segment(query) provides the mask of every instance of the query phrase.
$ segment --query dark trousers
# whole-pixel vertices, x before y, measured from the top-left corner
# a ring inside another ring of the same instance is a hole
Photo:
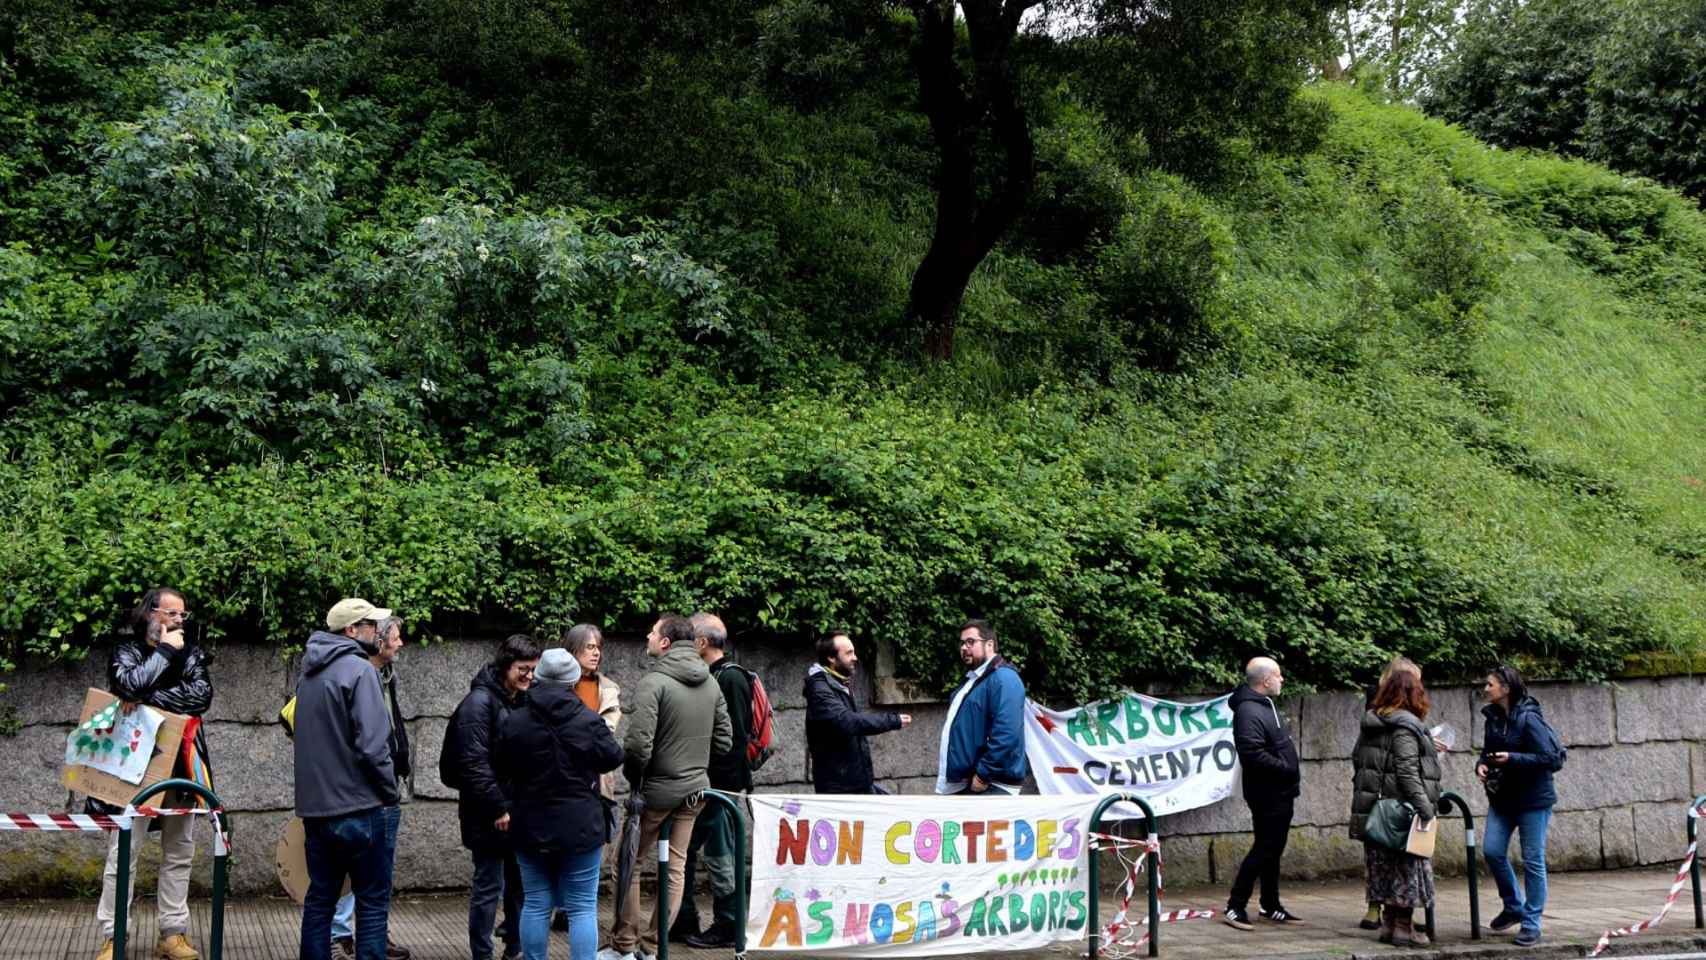
[[[300,960],[330,960],[332,914],[346,875],[350,880],[356,904],[356,957],[360,960],[385,960],[391,883],[391,858],[386,855],[387,817],[382,807],[338,817],[304,818],[306,858],[310,884],[305,899],[301,924]]]
[[[516,956],[521,950],[519,923],[523,902],[523,885],[515,855],[478,852],[473,854],[474,871],[471,890],[468,927],[472,960],[490,960],[493,955],[492,937],[495,927],[504,943],[504,956]],[[503,903],[503,918],[501,926],[496,922],[499,900]]]
[[[717,804],[696,820],[685,863],[681,908],[674,925],[679,928],[698,928],[698,915],[695,900],[696,871],[703,865],[711,875],[713,921],[708,930],[733,937],[742,923],[737,910],[734,886],[734,838],[727,811]]]
[[[1246,910],[1251,893],[1259,877],[1261,909],[1270,911],[1280,907],[1279,884],[1280,863],[1287,843],[1293,812],[1293,800],[1287,799],[1280,805],[1261,811],[1252,810],[1254,841],[1249,852],[1240,864],[1227,903],[1229,909]]]

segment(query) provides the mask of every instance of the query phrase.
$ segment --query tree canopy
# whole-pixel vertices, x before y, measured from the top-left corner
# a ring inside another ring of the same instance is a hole
[[[1077,697],[1128,685],[1230,682],[1251,653],[1272,653],[1303,684],[1356,684],[1397,651],[1449,673],[1513,655],[1554,676],[1606,677],[1632,652],[1706,642],[1706,526],[1693,457],[1706,416],[1697,380],[1706,219],[1677,193],[1579,161],[1495,149],[1357,87],[1303,82],[1328,45],[1322,8],[1261,1],[1050,5],[997,39],[908,3],[608,4],[368,0],[202,5],[31,0],[0,10],[0,271],[0,632],[9,656],[76,656],[142,588],[167,581],[189,592],[207,641],[296,643],[338,596],[368,595],[447,638],[480,624],[637,626],[660,608],[718,608],[737,632],[804,640],[832,623],[893,645],[898,672],[944,686],[955,676],[951,628],[968,615],[989,615],[1040,697]],[[952,349],[930,348],[916,278],[943,235],[945,149],[970,155],[957,195],[990,227],[955,279]],[[949,111],[935,115],[920,70],[934,70]],[[980,92],[980,52],[1005,58]]]

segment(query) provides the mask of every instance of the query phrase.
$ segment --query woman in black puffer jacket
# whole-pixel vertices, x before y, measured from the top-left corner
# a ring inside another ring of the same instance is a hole
[[[573,689],[580,676],[579,662],[563,648],[546,649],[536,669],[527,702],[504,718],[496,756],[498,773],[506,782],[511,805],[510,837],[517,855],[524,891],[520,938],[526,960],[546,960],[551,912],[561,908],[567,915],[572,960],[592,960],[597,951],[597,891],[600,859],[606,835],[604,808],[599,788],[600,775],[620,767],[625,755],[603,719],[585,706]]]
[[[1434,903],[1435,889],[1430,859],[1387,848],[1365,837],[1365,823],[1376,802],[1383,797],[1400,799],[1426,821],[1436,817],[1442,775],[1433,741],[1422,723],[1429,710],[1429,698],[1418,672],[1394,670],[1380,683],[1371,708],[1364,715],[1353,759],[1354,773],[1350,836],[1365,843],[1366,901],[1382,905],[1379,941],[1399,945],[1428,945],[1429,937],[1413,925],[1414,911]]]

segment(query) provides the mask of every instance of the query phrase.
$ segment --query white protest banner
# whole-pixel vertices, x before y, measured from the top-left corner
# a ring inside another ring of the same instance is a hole
[[[1060,940],[1083,939],[1088,918],[1087,827],[1098,798],[1068,799],[1045,796],[886,796],[757,794],[750,796],[753,812],[752,892],[747,925],[748,949],[845,956],[920,956],[1034,949]]]
[[[1025,731],[1028,760],[1042,794],[1098,794],[1129,791],[1142,797],[1158,816],[1204,806],[1231,796],[1238,781],[1239,769],[1227,696],[1196,703],[1182,703],[1131,694],[1065,711],[1054,711],[1027,700]],[[1136,816],[1135,808],[1121,803],[1116,812]]]

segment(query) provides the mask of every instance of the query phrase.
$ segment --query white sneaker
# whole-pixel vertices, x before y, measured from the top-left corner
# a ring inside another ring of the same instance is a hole
[[[608,947],[599,950],[596,956],[596,960],[636,960],[636,953],[621,953],[614,949]]]

